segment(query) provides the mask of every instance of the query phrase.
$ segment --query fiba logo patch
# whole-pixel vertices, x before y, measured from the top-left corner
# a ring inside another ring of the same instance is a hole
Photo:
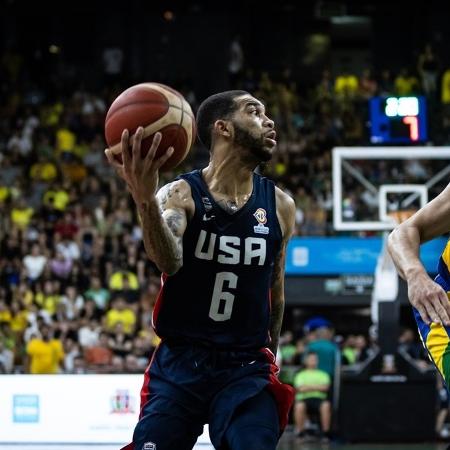
[[[268,234],[269,232],[269,228],[264,225],[267,223],[267,215],[266,210],[262,208],[258,208],[253,215],[256,219],[258,221],[258,225],[254,227],[254,231],[255,233],[264,234]]]
[[[142,448],[142,450],[156,450],[156,444],[152,442],[146,442]]]
[[[253,215],[255,217],[259,224],[265,225],[267,222],[267,215],[266,210],[262,208],[258,208]]]

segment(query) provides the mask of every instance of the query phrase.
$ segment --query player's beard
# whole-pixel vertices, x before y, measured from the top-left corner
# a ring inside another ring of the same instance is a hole
[[[235,122],[233,122],[235,133],[234,140],[235,144],[240,146],[249,150],[251,155],[259,162],[267,162],[271,160],[272,154],[269,150],[265,148],[263,135],[259,138],[254,137],[249,131],[243,128]]]

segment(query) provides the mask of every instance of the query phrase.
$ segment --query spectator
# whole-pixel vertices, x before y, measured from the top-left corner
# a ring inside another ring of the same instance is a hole
[[[307,322],[305,326],[309,334],[309,342],[306,349],[307,354],[308,353],[312,352],[318,355],[318,369],[325,371],[329,376],[332,381],[334,377],[336,368],[336,358],[339,354],[339,348],[333,341],[333,332],[329,321],[321,317],[314,317]]]
[[[113,306],[107,313],[105,319],[105,326],[108,331],[113,331],[117,323],[120,322],[123,324],[123,328],[126,334],[131,334],[134,330],[136,322],[136,316],[133,310],[127,307],[124,297],[117,297],[113,302]]]
[[[395,94],[398,96],[406,96],[411,95],[418,94],[420,89],[420,85],[419,80],[415,76],[411,74],[409,68],[403,67],[398,76],[394,79]]]
[[[101,286],[101,279],[97,276],[93,276],[91,279],[91,283],[90,288],[84,293],[85,299],[92,299],[100,310],[105,310],[109,304],[110,295],[109,291]]]
[[[331,404],[328,399],[328,393],[330,388],[331,380],[328,374],[318,368],[319,359],[317,354],[313,352],[308,352],[305,357],[305,369],[301,370],[294,378],[294,386],[297,391],[294,409],[294,418],[297,436],[303,440],[306,438],[305,426],[307,418],[315,414],[319,414],[320,420],[322,442],[328,442],[330,437],[331,417]]]
[[[101,327],[97,320],[92,319],[90,320],[85,320],[84,325],[79,328],[78,333],[78,341],[80,345],[84,348],[93,347],[98,344],[101,331]]]
[[[43,272],[47,261],[47,257],[42,254],[39,244],[33,244],[31,248],[31,253],[24,257],[23,262],[24,267],[26,276],[30,282],[35,282],[39,279]]]
[[[9,374],[13,373],[14,363],[14,354],[10,349],[6,348],[5,344],[0,338],[0,374]]]
[[[86,348],[84,354],[86,363],[88,368],[94,370],[94,371],[98,370],[102,372],[106,371],[111,366],[112,362],[113,354],[109,347],[108,342],[108,334],[104,332],[100,332],[99,341],[96,345],[92,346]]]
[[[28,372],[32,374],[55,374],[61,371],[61,365],[64,359],[64,352],[62,343],[60,339],[56,337],[53,337],[53,331],[49,326],[43,325],[40,329],[40,333],[42,337],[32,337],[27,346],[26,352],[30,359],[29,364]]]
[[[439,71],[440,66],[440,62],[438,57],[429,43],[425,47],[423,52],[419,54],[417,65],[417,70],[421,78],[423,90],[430,100],[434,100],[437,89],[437,79]]]

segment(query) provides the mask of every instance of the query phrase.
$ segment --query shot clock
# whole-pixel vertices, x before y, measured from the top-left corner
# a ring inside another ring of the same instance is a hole
[[[370,123],[370,139],[373,144],[380,144],[397,143],[412,144],[427,141],[426,100],[424,96],[410,96],[408,97],[374,97],[369,101]]]

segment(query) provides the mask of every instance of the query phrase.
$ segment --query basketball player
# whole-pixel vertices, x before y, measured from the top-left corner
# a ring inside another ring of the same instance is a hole
[[[447,386],[450,386],[450,305],[449,299],[450,289],[450,240],[447,244],[438,264],[438,274],[434,281],[429,277],[419,258],[419,248],[420,244],[450,231],[450,183],[443,192],[403,223],[397,226],[389,236],[388,249],[401,276],[407,281],[409,299],[412,305],[421,338],[430,356],[446,382]]]
[[[128,131],[122,132],[122,165],[118,164],[107,149],[108,159],[125,181],[137,206],[142,224],[144,243],[148,256],[162,272],[162,286],[153,314],[153,325],[162,342],[155,352],[146,373],[141,395],[141,415],[128,450],[190,450],[208,422],[211,441],[216,449],[247,450],[274,450],[287,421],[294,394],[293,389],[278,380],[275,358],[284,309],[284,266],[286,245],[293,231],[296,206],[290,197],[254,171],[259,164],[270,160],[276,146],[274,122],[267,117],[263,103],[244,91],[228,91],[208,97],[199,107],[197,121],[199,138],[210,151],[210,162],[206,168],[182,175],[156,192],[158,184],[158,170],[174,151],[170,147],[162,157],[153,159],[162,135],[156,133],[146,158],[141,159],[142,128],[137,129],[131,151]]]

